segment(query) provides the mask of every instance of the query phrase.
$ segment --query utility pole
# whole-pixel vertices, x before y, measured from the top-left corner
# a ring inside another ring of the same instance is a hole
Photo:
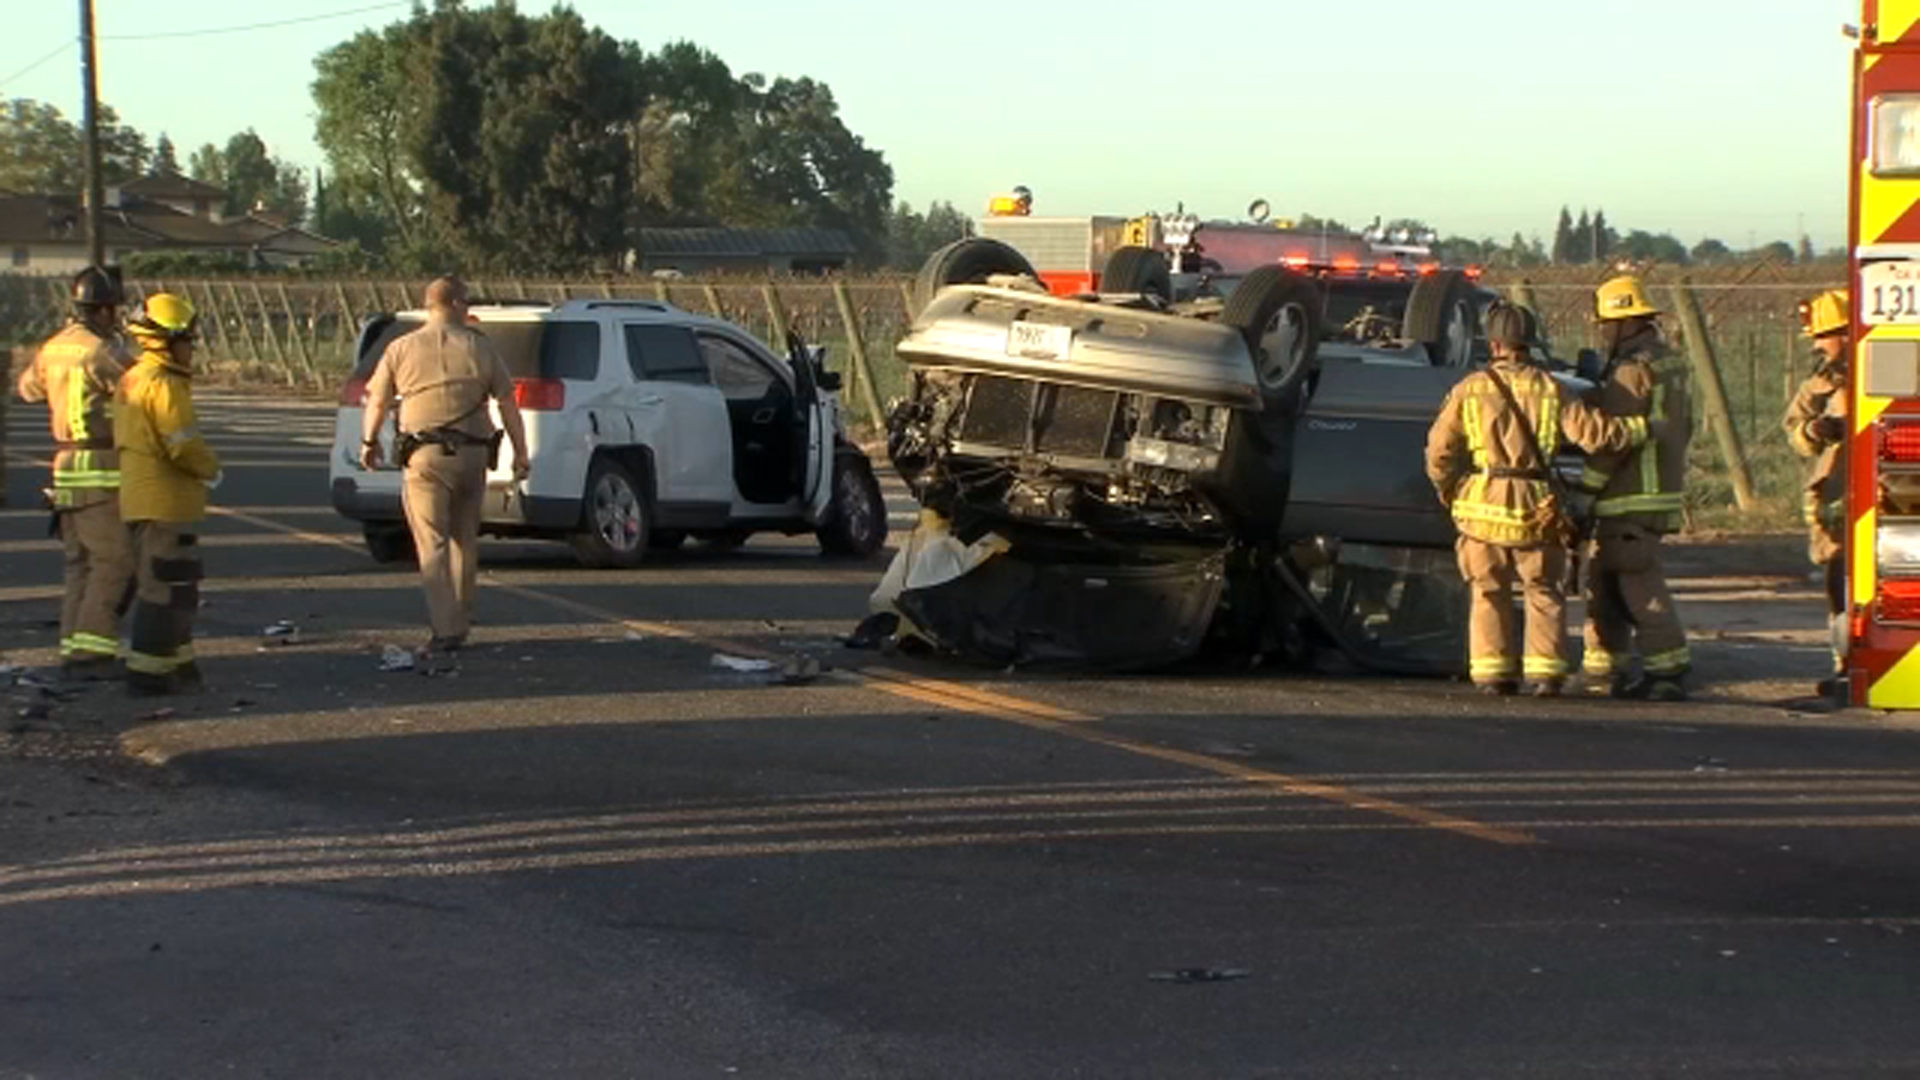
[[[86,225],[91,266],[104,268],[106,262],[103,217],[104,194],[98,121],[97,82],[93,4],[92,0],[80,0],[83,90],[83,117],[85,144],[86,204]]]

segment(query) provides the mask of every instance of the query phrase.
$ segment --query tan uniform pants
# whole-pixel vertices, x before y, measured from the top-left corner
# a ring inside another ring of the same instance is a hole
[[[131,525],[136,567],[136,594],[126,666],[130,674],[165,677],[194,659],[192,644],[193,626],[199,604],[199,583],[203,575],[196,537],[183,524],[143,521]]]
[[[64,547],[64,594],[60,626],[60,642],[62,659],[112,658],[119,654],[119,622],[126,609],[128,588],[134,573],[134,560],[129,535],[120,517],[117,497],[82,507],[58,511],[57,520]]]
[[[414,452],[407,466],[404,490],[404,509],[415,543],[434,638],[461,638],[468,632],[479,562],[478,535],[485,494],[487,447],[469,445],[448,456],[438,445],[426,445]]]
[[[1563,655],[1567,551],[1559,546],[1506,547],[1464,537],[1456,542],[1460,570],[1468,585],[1470,598],[1469,631],[1470,674],[1476,684],[1508,682],[1523,676],[1530,681],[1558,680],[1567,673]],[[1515,652],[1514,607],[1515,591],[1523,593],[1525,602],[1524,657]]]
[[[1622,675],[1628,672],[1637,646],[1646,675],[1669,678],[1685,673],[1692,665],[1686,637],[1667,585],[1660,559],[1660,534],[1622,520],[1600,520],[1586,580],[1583,672],[1594,677]]]

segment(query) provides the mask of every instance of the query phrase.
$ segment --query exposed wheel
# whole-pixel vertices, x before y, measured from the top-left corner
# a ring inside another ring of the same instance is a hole
[[[688,537],[688,533],[683,530],[671,529],[655,529],[650,532],[648,539],[648,549],[655,551],[669,551],[678,549],[684,544]]]
[[[832,499],[827,515],[815,531],[824,554],[831,556],[865,558],[880,550],[887,538],[889,530],[887,506],[879,484],[867,459],[856,453],[837,454],[834,466]]]
[[[411,531],[404,523],[382,522],[368,522],[363,525],[363,533],[369,553],[376,563],[389,564],[414,560],[417,556]]]
[[[954,242],[935,251],[924,264],[916,280],[914,292],[916,310],[923,310],[941,289],[950,285],[983,283],[992,275],[1018,275],[1037,277],[1031,263],[1014,248],[1000,241],[981,237],[971,237]]]
[[[1461,271],[1443,271],[1422,276],[1412,291],[1403,322],[1402,338],[1426,345],[1435,366],[1464,367],[1471,362],[1475,340],[1479,335],[1479,318],[1471,281]]]
[[[1285,400],[1311,370],[1319,342],[1324,302],[1317,285],[1306,277],[1277,266],[1261,266],[1248,273],[1228,297],[1220,321],[1241,331],[1247,341],[1265,401],[1273,408]]]
[[[600,568],[626,568],[639,565],[649,545],[650,508],[642,488],[628,469],[610,458],[602,457],[594,461],[587,480],[581,527],[570,539],[579,560],[586,566]]]
[[[1154,295],[1164,302],[1172,300],[1172,287],[1170,267],[1163,253],[1146,247],[1129,245],[1119,248],[1111,253],[1103,270],[1100,291],[1106,293],[1127,294],[1134,293]]]

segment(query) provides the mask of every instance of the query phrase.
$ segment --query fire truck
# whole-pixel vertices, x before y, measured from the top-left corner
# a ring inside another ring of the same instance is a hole
[[[1296,227],[1291,221],[1270,219],[1267,200],[1254,200],[1244,221],[1204,221],[1180,209],[1168,214],[1151,213],[1133,217],[1107,215],[1035,216],[1031,192],[1022,187],[992,199],[978,230],[982,236],[1008,244],[1027,258],[1052,293],[1065,297],[1100,292],[1109,257],[1122,247],[1144,247],[1164,253],[1175,275],[1203,272],[1235,279],[1262,265],[1284,265],[1296,270],[1354,278],[1402,278],[1441,269],[1432,247],[1438,237],[1399,230],[1389,232],[1377,222],[1364,232]],[[1469,277],[1479,277],[1478,268],[1468,268]]]
[[[1855,38],[1850,173],[1850,270],[1854,341],[1851,436],[1847,445],[1848,683],[1852,704],[1887,709],[1920,708],[1920,0],[1864,0],[1862,21],[1848,32]]]

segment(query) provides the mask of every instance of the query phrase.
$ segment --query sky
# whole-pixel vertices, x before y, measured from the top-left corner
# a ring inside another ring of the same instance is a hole
[[[738,74],[810,76],[832,87],[845,122],[894,167],[896,196],[918,207],[943,199],[978,217],[992,195],[1022,183],[1035,192],[1035,214],[1135,214],[1183,207],[1206,218],[1237,218],[1259,197],[1284,216],[1307,212],[1361,226],[1377,216],[1420,218],[1449,236],[1550,235],[1561,205],[1603,207],[1613,227],[1673,232],[1689,243],[1711,235],[1737,248],[1806,233],[1823,249],[1845,243],[1850,47],[1840,26],[1859,17],[1857,0],[1481,0],[1471,5],[1424,0],[1217,0],[1193,6],[1163,2],[936,4],[920,0],[573,0],[587,22],[649,48],[688,39],[719,55]],[[150,138],[166,131],[184,162],[193,147],[253,127],[277,155],[308,168],[325,164],[313,141],[312,58],[335,43],[406,16],[409,4],[351,0],[95,0],[102,98]],[[72,47],[13,77],[76,39],[77,3],[10,0],[0,46],[0,97],[35,97],[79,118],[79,54]],[[332,17],[264,30],[196,33],[320,14]]]

